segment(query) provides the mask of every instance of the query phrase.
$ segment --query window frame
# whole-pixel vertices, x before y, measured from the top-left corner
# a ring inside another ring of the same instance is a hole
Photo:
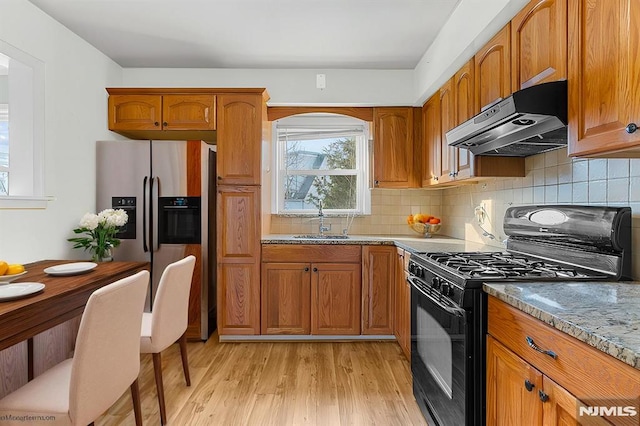
[[[363,133],[356,139],[356,169],[334,169],[330,170],[308,169],[296,171],[292,174],[321,176],[342,175],[355,175],[357,181],[356,209],[333,209],[323,208],[323,213],[328,216],[364,215],[371,213],[371,196],[368,183],[369,179],[370,150],[369,145],[369,123],[365,121],[344,115],[328,113],[309,113],[291,116],[273,121],[273,162],[274,176],[272,189],[274,196],[272,200],[272,212],[277,215],[299,217],[317,216],[318,212],[310,209],[285,209],[285,198],[283,183],[287,174],[285,166],[285,143],[280,140],[279,130],[286,128],[293,129],[297,128],[316,129],[320,131],[338,128],[347,128],[353,131],[360,131]]]

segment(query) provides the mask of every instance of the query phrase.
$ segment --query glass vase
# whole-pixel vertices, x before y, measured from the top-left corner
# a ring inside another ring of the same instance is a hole
[[[96,262],[96,263],[113,261],[112,252],[112,251],[111,247],[107,247],[103,252],[101,256],[98,252],[94,252],[92,257],[92,261]]]

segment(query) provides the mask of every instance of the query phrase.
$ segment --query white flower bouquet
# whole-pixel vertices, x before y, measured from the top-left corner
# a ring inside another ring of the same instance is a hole
[[[91,213],[86,213],[81,219],[79,223],[79,228],[72,230],[76,234],[85,234],[85,236],[70,238],[67,240],[74,243],[73,248],[81,248],[91,252],[93,261],[101,261],[110,259],[111,255],[111,249],[116,247],[120,244],[120,240],[115,237],[119,229],[127,223],[128,219],[127,213],[121,209],[106,209],[97,214]]]

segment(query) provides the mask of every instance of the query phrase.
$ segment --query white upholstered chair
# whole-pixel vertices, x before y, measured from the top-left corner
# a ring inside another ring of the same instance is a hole
[[[185,333],[188,325],[188,310],[190,289],[196,259],[192,254],[183,259],[168,265],[163,272],[159,282],[151,313],[143,313],[140,343],[140,353],[152,353],[160,413],[161,423],[166,425],[166,412],[162,376],[161,352],[177,341],[179,341],[184,374],[187,386],[190,386],[190,380],[187,356],[186,337]]]
[[[140,368],[140,345],[139,332],[149,280],[149,272],[142,271],[96,290],[89,298],[82,316],[73,357],[58,364],[0,400],[0,416],[2,425],[85,425],[90,424],[116,402],[129,387],[132,395],[137,426],[142,424],[139,390],[137,381]]]

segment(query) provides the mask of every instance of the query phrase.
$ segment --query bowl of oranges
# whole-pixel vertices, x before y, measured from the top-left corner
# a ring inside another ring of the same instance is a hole
[[[441,223],[440,219],[434,216],[422,213],[416,213],[407,217],[407,223],[412,230],[426,238],[430,238],[434,234],[440,231]]]
[[[0,284],[4,284],[9,283],[14,280],[23,275],[26,274],[25,267],[21,264],[8,264],[7,262],[0,260]]]

